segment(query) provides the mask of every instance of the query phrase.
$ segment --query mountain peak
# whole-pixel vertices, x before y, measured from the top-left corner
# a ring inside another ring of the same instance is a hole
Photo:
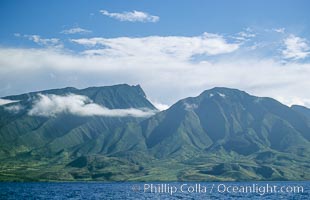
[[[66,96],[70,94],[85,96],[91,100],[95,103],[106,107],[110,109],[115,109],[138,108],[147,108],[153,110],[157,109],[152,105],[152,103],[148,101],[144,92],[140,85],[117,84],[119,85],[105,86],[99,86],[89,87],[82,89],[78,89],[73,87],[69,87],[39,91],[4,97],[4,99],[8,99],[25,103],[30,105],[34,99],[36,99],[39,94],[45,95],[49,95]]]
[[[130,87],[134,87],[140,95],[146,98],[146,94],[144,92],[142,88],[139,84],[135,85]]]
[[[136,91],[138,94],[144,97],[146,97],[146,96],[143,90],[139,84],[137,85],[131,85],[124,83],[125,84],[120,84],[109,86],[103,86],[89,87],[81,90],[99,89],[109,89],[122,90],[120,89],[129,90]]]
[[[199,97],[208,97],[206,98],[216,97],[216,96],[224,98],[229,97],[237,97],[252,96],[247,93],[243,91],[237,89],[222,87],[214,87],[214,88],[207,90],[206,90],[199,95]]]
[[[216,92],[231,93],[247,93],[243,91],[238,89],[225,87],[215,87],[208,90],[203,91],[205,92],[209,91],[212,92],[210,91]]]

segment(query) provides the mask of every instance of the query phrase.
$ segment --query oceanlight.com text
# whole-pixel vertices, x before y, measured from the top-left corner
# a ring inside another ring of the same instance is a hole
[[[173,195],[176,193],[207,193],[211,194],[213,193],[230,194],[253,193],[263,195],[270,193],[303,193],[304,191],[303,186],[297,185],[281,185],[266,183],[241,184],[219,183],[206,184],[200,183],[195,183],[173,184],[167,184],[169,183],[161,184],[145,183],[141,189],[140,186],[136,185],[133,186],[133,190],[139,190],[145,193],[160,193]]]

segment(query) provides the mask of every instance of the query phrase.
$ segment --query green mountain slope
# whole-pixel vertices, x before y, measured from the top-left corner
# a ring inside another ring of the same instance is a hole
[[[102,147],[95,147],[102,149],[108,148],[107,145],[113,146],[113,141],[108,139],[112,133],[117,134],[118,130],[125,124],[131,122],[138,122],[142,118],[126,117],[90,116],[80,116],[65,112],[57,114],[57,116],[33,116],[29,115],[29,111],[33,105],[39,98],[38,94],[49,95],[54,95],[65,96],[71,94],[87,96],[92,102],[106,107],[112,109],[140,108],[153,110],[157,109],[147,100],[143,91],[140,86],[131,86],[125,85],[119,85],[107,87],[94,87],[81,90],[73,88],[68,88],[52,90],[37,92],[14,96],[6,97],[5,98],[19,101],[5,106],[0,107],[1,116],[0,135],[1,143],[0,150],[2,158],[10,155],[14,156],[23,152],[34,152],[39,151],[39,155],[52,154],[62,150],[80,146],[91,141],[101,138],[101,140],[110,140]],[[24,108],[17,112],[10,112],[7,107],[18,106]]]
[[[299,113],[303,115],[310,120],[310,109],[303,106],[297,105],[292,105],[291,108]]]
[[[203,149],[210,151],[221,149],[234,152],[245,156],[259,151],[271,149],[284,152],[295,152],[308,146],[310,137],[310,127],[304,117],[300,115],[290,108],[270,98],[263,98],[251,96],[241,91],[223,88],[214,88],[214,89],[206,91],[197,97],[184,99],[178,102],[169,109],[143,122],[142,125],[145,129],[144,133],[148,147],[158,154],[166,155],[175,154],[179,151],[184,154],[184,149],[188,147],[189,154]],[[160,150],[165,149],[165,151]]]
[[[206,91],[196,97],[190,97],[179,101],[168,109],[149,117],[117,116],[99,116],[95,115],[81,116],[68,112],[63,112],[54,116],[31,116],[29,113],[37,99],[39,93],[32,93],[7,97],[7,99],[20,101],[0,107],[0,153],[1,157],[0,180],[57,180],[148,181],[165,180],[170,181],[195,180],[204,181],[217,180],[221,181],[246,180],[310,180],[310,124],[306,114],[307,108],[288,107],[273,99],[252,96],[240,90],[225,88],[214,88]],[[123,109],[134,108],[155,110],[154,106],[149,102],[140,86],[117,85],[108,87],[96,87],[80,90],[71,88],[43,91],[39,94],[51,94],[62,95],[73,94],[87,96],[92,102],[110,109]],[[17,112],[8,111],[7,106],[21,105],[23,109]]]

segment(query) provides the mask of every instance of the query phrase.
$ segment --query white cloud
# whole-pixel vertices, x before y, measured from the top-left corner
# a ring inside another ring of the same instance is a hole
[[[169,108],[169,105],[164,104],[160,103],[155,103],[157,102],[154,103],[152,102],[155,107],[159,110],[161,111],[166,110]]]
[[[218,93],[219,96],[225,98],[226,96],[226,95],[222,93]]]
[[[92,102],[88,97],[80,95],[70,94],[65,96],[53,95],[47,95],[39,94],[39,98],[34,104],[32,108],[28,113],[29,115],[36,116],[44,116],[48,117],[55,116],[61,113],[67,113],[80,116],[96,116],[119,117],[126,117],[130,116],[135,117],[147,117],[156,113],[152,110],[131,108],[125,109],[110,109],[100,105]]]
[[[118,38],[86,38],[73,41],[91,48],[80,54],[68,51],[45,48],[38,49],[24,48],[14,48],[0,47],[0,85],[10,85],[9,89],[2,90],[1,93],[17,94],[27,91],[33,91],[70,86],[83,87],[126,83],[134,85],[141,84],[148,97],[164,104],[170,105],[182,98],[190,96],[196,96],[204,90],[217,86],[237,88],[258,96],[267,96],[275,98],[285,103],[297,97],[305,105],[309,107],[310,94],[306,92],[310,86],[310,64],[306,62],[295,62],[288,60],[285,64],[272,55],[258,56],[249,56],[241,45],[229,42],[223,37],[216,35],[210,39],[208,34],[194,37],[181,37],[177,36],[165,37],[154,36],[137,38],[122,37]],[[209,55],[201,61],[192,62],[192,57],[203,54]],[[49,77],[51,73],[55,74],[54,78]],[[278,44],[282,41],[280,37]]]
[[[198,108],[198,105],[196,104],[190,104],[186,102],[182,105],[184,105],[184,109],[188,111],[191,111]]]
[[[15,105],[5,106],[4,108],[5,110],[15,114],[18,113],[23,109],[25,108],[21,105],[19,104]]]
[[[276,28],[272,30],[276,32],[279,33],[285,33],[285,28]]]
[[[170,107],[169,105],[161,103],[157,101],[152,100],[148,98],[148,99],[157,109],[161,111],[166,110]]]
[[[296,96],[288,99],[289,98],[286,98],[282,96],[275,97],[277,100],[284,104],[289,106],[296,105],[306,106],[306,107],[310,108],[310,98],[301,98]]]
[[[14,33],[14,36],[17,37],[21,37],[21,34],[19,33]]]
[[[4,99],[0,99],[0,106],[12,103],[17,102],[19,101],[14,100]]]
[[[239,32],[238,35],[244,38],[251,38],[256,37],[256,34],[255,34],[251,32]]]
[[[66,34],[82,34],[91,33],[92,31],[78,27],[76,27],[74,28],[68,29],[61,31],[61,33]]]
[[[248,41],[256,37],[256,34],[253,29],[248,27],[249,28],[245,28],[243,31],[239,32],[234,36],[231,37],[233,38],[240,41],[245,42],[243,41]]]
[[[30,40],[41,46],[47,47],[62,48],[63,46],[63,45],[58,38],[42,38],[41,36],[37,35],[25,35],[23,36]]]
[[[125,57],[142,57],[156,60],[160,58],[184,60],[189,60],[192,56],[205,54],[208,55],[216,55],[230,53],[237,50],[241,44],[237,43],[228,43],[223,36],[209,33],[205,33],[201,36],[189,37],[169,36],[165,37],[157,36],[144,37],[136,38],[124,37],[108,39],[109,38],[92,38],[72,39],[71,41],[88,47],[101,46],[101,48],[86,50],[83,54],[92,56],[95,55],[99,55],[107,57],[116,57],[120,58]]]
[[[282,52],[284,58],[287,59],[292,59],[294,60],[303,59],[309,56],[310,52],[310,48],[306,39],[302,38],[296,36],[291,34],[284,40],[285,49]]]
[[[306,92],[310,86],[310,64],[294,63],[287,63],[284,65],[272,59],[241,58],[227,58],[214,62],[209,62],[193,63],[176,59],[170,59],[166,56],[150,57],[142,55],[117,57],[73,55],[66,52],[54,51],[51,49],[14,49],[0,48],[0,84],[11,83],[10,93],[15,88],[22,88],[26,91],[75,85],[82,87],[98,85],[109,85],[118,83],[141,84],[146,93],[151,99],[155,99],[166,104],[171,104],[184,97],[197,95],[204,90],[216,86],[222,86],[241,89],[260,96],[281,97],[288,99],[299,97],[301,100],[310,98],[310,95]],[[50,80],[43,77],[53,71],[58,76]],[[40,85],[33,85],[33,82],[40,82]],[[88,85],[78,85],[85,82]],[[74,79],[70,78],[73,73]]]
[[[107,10],[100,10],[100,13],[104,15],[121,21],[138,22],[155,22],[159,21],[159,17],[157,16],[151,15],[145,12],[137,11],[135,10],[131,12],[127,12],[117,13],[108,12]]]

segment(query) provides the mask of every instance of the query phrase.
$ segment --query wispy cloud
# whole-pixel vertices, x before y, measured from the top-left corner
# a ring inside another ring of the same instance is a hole
[[[24,109],[24,107],[22,105],[18,104],[14,105],[5,106],[4,109],[7,111],[15,114],[20,112],[20,111]]]
[[[57,38],[42,38],[41,36],[37,35],[24,35],[24,37],[28,39],[41,46],[47,47],[62,48],[63,46],[63,45],[59,39]]]
[[[275,28],[272,30],[278,33],[285,33],[285,28]]]
[[[249,41],[251,39],[256,37],[256,34],[252,28],[248,27],[246,28],[242,31],[238,33],[234,36],[232,36],[232,38],[242,41]]]
[[[14,33],[13,35],[16,37],[20,37],[23,36],[19,33]]]
[[[248,38],[252,38],[256,36],[254,33],[244,32],[240,32],[238,33],[241,37]]]
[[[310,48],[306,39],[299,37],[296,36],[291,34],[285,39],[284,40],[285,49],[282,52],[284,58],[287,59],[291,59],[296,60],[303,59],[309,56],[310,52]]]
[[[89,55],[100,55],[110,57],[141,57],[141,56],[155,59],[164,57],[182,60],[188,60],[192,58],[192,56],[199,55],[216,55],[230,53],[237,50],[241,44],[237,43],[228,43],[223,36],[217,34],[205,33],[203,35],[191,37],[169,36],[165,37],[155,36],[135,38],[126,37],[114,38],[110,39],[106,38],[94,38],[72,39],[72,42],[90,47],[99,46],[103,48],[88,50],[83,53]]]
[[[39,94],[39,98],[34,104],[32,108],[28,113],[29,115],[36,116],[43,116],[50,117],[55,116],[61,113],[68,113],[73,115],[84,116],[95,116],[118,117],[129,117],[127,116],[136,117],[147,117],[153,115],[156,111],[144,109],[129,108],[127,109],[110,109],[100,105],[92,102],[88,97],[80,95],[70,94],[65,96],[53,95],[47,95]]]
[[[3,106],[4,107],[4,111],[5,110],[12,113],[17,113],[24,108],[23,107],[23,106],[19,104],[14,104],[17,102],[19,102],[19,100],[14,100],[4,99],[0,99],[0,106]]]
[[[186,102],[182,105],[184,105],[184,109],[188,111],[190,111],[194,110],[198,108],[198,105],[196,104],[191,104]]]
[[[66,34],[85,34],[90,33],[93,31],[85,29],[79,27],[75,27],[75,28],[68,29],[61,31],[61,33]]]
[[[100,13],[106,16],[116,19],[120,21],[138,22],[157,22],[159,21],[159,17],[154,15],[151,15],[145,12],[139,11],[133,10],[135,11],[129,12],[115,13],[107,11],[108,10],[100,10]]]
[[[0,106],[12,103],[17,102],[19,101],[14,100],[4,99],[0,99]]]

